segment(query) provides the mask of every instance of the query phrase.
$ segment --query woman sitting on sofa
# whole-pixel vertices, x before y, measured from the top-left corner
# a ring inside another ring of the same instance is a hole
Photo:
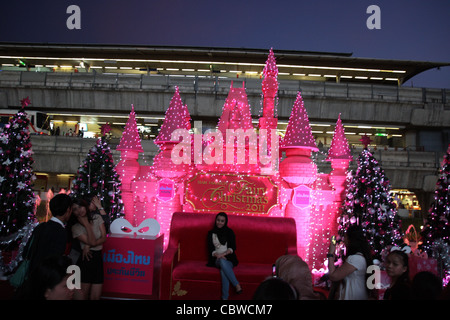
[[[237,295],[238,294],[242,293],[242,289],[233,271],[233,267],[237,266],[238,260],[235,253],[236,247],[235,235],[232,229],[227,226],[228,222],[228,216],[223,212],[221,212],[216,215],[214,228],[208,232],[208,238],[207,236],[209,257],[207,266],[220,268],[222,283],[222,299],[227,301],[229,293],[229,282],[235,287]]]

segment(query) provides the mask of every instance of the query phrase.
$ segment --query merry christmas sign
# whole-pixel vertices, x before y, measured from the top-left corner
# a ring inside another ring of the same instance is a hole
[[[187,182],[186,195],[187,202],[191,204],[194,211],[199,212],[221,211],[238,213],[259,214],[267,214],[270,209],[277,204],[278,196],[278,188],[268,176],[237,175],[229,174],[219,174],[199,173]]]

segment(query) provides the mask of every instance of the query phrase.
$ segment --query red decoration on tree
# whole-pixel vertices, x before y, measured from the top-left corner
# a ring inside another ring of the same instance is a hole
[[[22,108],[24,108],[30,104],[31,102],[28,96],[27,97],[23,99],[20,101],[21,103]]]
[[[346,139],[345,134],[344,128],[339,114],[330,148],[326,160],[330,161],[334,159],[347,160],[353,160],[353,158],[348,144],[348,140]]]
[[[100,129],[101,131],[101,135],[104,136],[109,133],[111,132],[111,127],[108,121],[106,124],[102,125]]]
[[[372,141],[368,135],[367,137],[366,133],[360,140],[364,146],[364,148],[367,148],[368,146]]]
[[[131,110],[129,118],[127,122],[119,144],[115,150],[122,151],[128,151],[126,150],[134,151],[143,152],[141,141],[138,130],[135,115],[134,107],[132,104],[132,110]]]
[[[313,151],[318,151],[318,148],[313,137],[307,113],[300,92],[298,92],[297,97],[292,110],[287,128],[286,133],[281,143],[281,148],[301,148],[310,149]]]
[[[172,141],[171,136],[174,130],[179,129],[190,129],[190,115],[187,106],[183,104],[179,92],[179,88],[175,86],[175,92],[171,100],[169,107],[166,112],[164,121],[161,127],[160,131],[158,135],[154,141],[155,144],[172,143],[178,143],[178,141]]]

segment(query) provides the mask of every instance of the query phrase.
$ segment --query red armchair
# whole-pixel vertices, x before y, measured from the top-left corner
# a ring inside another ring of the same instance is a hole
[[[172,218],[169,243],[162,259],[160,290],[160,299],[205,300],[215,299],[219,300],[221,296],[221,277],[218,269],[206,266],[208,256],[207,247],[207,234],[214,224],[215,214],[207,213],[187,213],[175,212]],[[251,299],[256,289],[263,280],[272,275],[272,266],[278,257],[287,254],[297,254],[296,231],[295,221],[291,218],[280,218],[257,216],[239,216],[230,214],[228,225],[236,234],[236,252],[239,262],[238,266],[234,268],[235,275],[243,288],[243,295],[237,295],[230,289],[230,299]]]

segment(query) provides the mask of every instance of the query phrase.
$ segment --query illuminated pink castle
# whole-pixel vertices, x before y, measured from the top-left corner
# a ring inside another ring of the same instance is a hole
[[[153,218],[159,222],[167,244],[172,214],[178,211],[215,213],[222,211],[232,214],[295,218],[297,230],[298,254],[314,269],[322,268],[328,248],[328,239],[337,232],[338,209],[344,197],[346,177],[349,163],[352,159],[340,117],[337,121],[331,146],[326,160],[331,161],[332,170],[330,174],[318,174],[316,165],[311,158],[312,152],[319,151],[312,135],[307,113],[300,92],[296,98],[284,138],[276,134],[277,122],[275,101],[278,89],[278,71],[274,54],[271,49],[263,73],[262,89],[263,95],[263,112],[257,128],[253,127],[250,109],[244,86],[235,89],[232,83],[216,130],[207,130],[204,134],[196,121],[191,129],[190,117],[187,106],[183,104],[177,87],[172,98],[159,134],[154,141],[160,149],[151,166],[138,165],[138,156],[143,151],[138,133],[133,106],[117,151],[121,151],[121,159],[116,168],[122,179],[122,196],[125,207],[125,218],[136,228],[144,219]],[[285,158],[280,161],[284,152]]]

